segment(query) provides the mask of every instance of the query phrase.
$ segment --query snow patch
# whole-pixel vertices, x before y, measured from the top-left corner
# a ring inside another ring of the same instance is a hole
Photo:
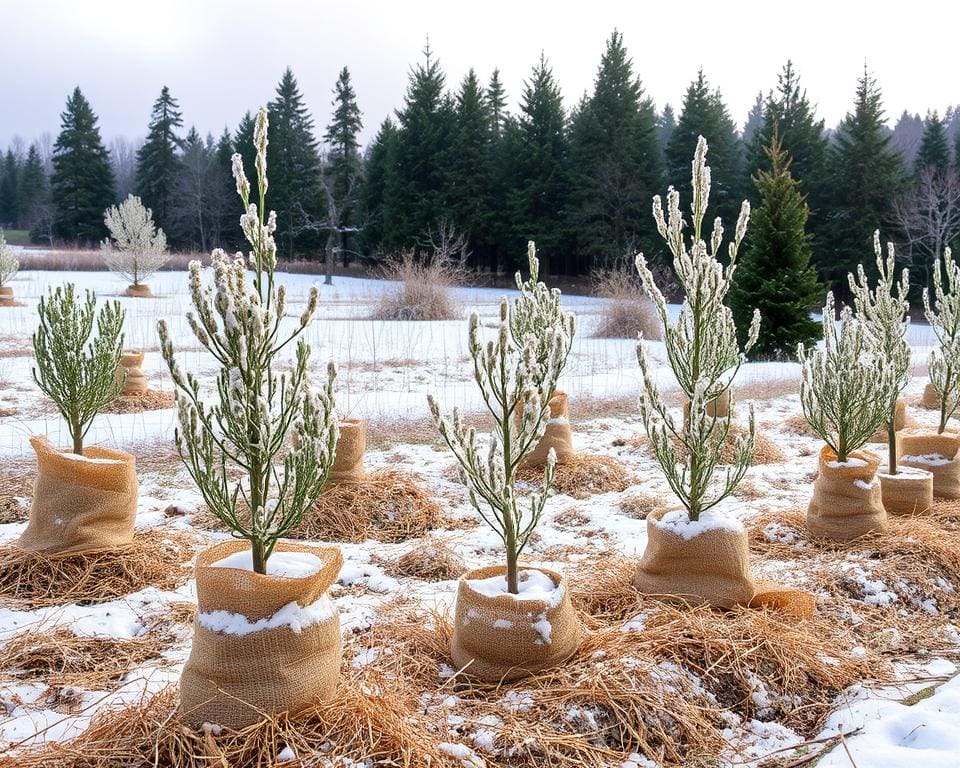
[[[267,575],[291,578],[302,578],[314,575],[323,569],[325,562],[318,556],[310,553],[295,551],[276,551],[268,558],[266,566]],[[234,568],[241,570],[253,571],[253,557],[251,549],[244,549],[212,563],[210,567]]]
[[[930,466],[943,466],[952,463],[953,459],[949,459],[938,453],[930,453],[932,454],[912,455],[905,455],[900,458],[901,461],[927,465]]]
[[[468,579],[467,583],[469,587],[478,593],[488,597],[496,597],[507,595],[518,601],[531,600],[544,601],[550,609],[559,606],[565,591],[563,586],[555,584],[550,576],[538,570],[527,569],[519,571],[518,580],[518,594],[511,594],[507,588],[506,574],[480,579]]]
[[[654,524],[659,528],[674,534],[688,541],[704,533],[714,530],[724,530],[739,534],[745,532],[745,528],[740,521],[716,510],[708,510],[700,514],[699,520],[691,521],[686,510],[681,509],[668,512],[658,519],[654,519]]]
[[[295,602],[288,603],[271,616],[253,621],[242,614],[221,610],[197,613],[197,619],[199,624],[210,631],[233,636],[245,636],[256,632],[285,627],[298,634],[305,628],[328,620],[336,614],[336,608],[326,593],[321,598],[304,608]]]

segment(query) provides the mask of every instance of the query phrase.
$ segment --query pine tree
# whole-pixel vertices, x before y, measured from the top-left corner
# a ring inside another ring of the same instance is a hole
[[[146,141],[137,153],[137,161],[135,191],[145,205],[153,211],[156,224],[166,231],[173,231],[171,218],[180,172],[180,160],[178,153],[184,142],[175,131],[183,126],[182,116],[177,100],[171,96],[168,86],[163,86],[160,95],[153,104]]]
[[[277,238],[281,253],[293,256],[296,247],[306,243],[307,237],[299,232],[306,219],[318,213],[320,161],[317,142],[313,134],[313,122],[292,71],[288,66],[276,90],[276,98],[268,104],[269,116],[269,131],[268,160],[271,170],[270,186],[267,192],[267,204],[277,215]]]
[[[741,138],[745,147],[749,148],[755,143],[757,135],[763,125],[764,119],[764,109],[765,101],[762,92],[759,92],[747,116],[742,133]]]
[[[566,133],[566,118],[560,90],[545,57],[543,53],[524,86],[516,134],[511,150],[513,161],[513,187],[510,197],[514,242],[534,241],[538,243],[545,274],[549,264],[555,262],[559,265],[567,244],[563,224],[569,191],[568,174],[568,145]]]
[[[332,119],[326,130],[324,140],[330,148],[326,173],[331,176],[332,186],[331,193],[337,201],[338,215],[338,226],[341,231],[337,236],[339,249],[343,252],[346,246],[342,230],[355,226],[358,222],[357,208],[360,191],[363,162],[360,154],[358,136],[362,128],[362,114],[356,102],[356,95],[351,83],[349,69],[345,66],[340,73],[334,89],[333,112]]]
[[[183,141],[176,187],[168,210],[169,232],[179,243],[194,250],[207,251],[211,244],[209,233],[211,223],[208,208],[212,194],[208,184],[214,157],[212,137],[205,142],[195,127],[191,127]]]
[[[664,163],[666,158],[666,149],[676,127],[676,117],[673,107],[667,103],[658,118],[657,123],[657,136],[661,151],[661,155]]]
[[[0,225],[14,228],[18,227],[19,214],[18,197],[19,165],[12,150],[8,149],[4,158],[2,173],[0,177]]]
[[[914,172],[916,176],[920,176],[922,172],[929,169],[942,174],[946,172],[950,166],[950,148],[944,124],[940,119],[936,111],[926,117],[922,137],[914,164]]]
[[[32,229],[42,214],[42,210],[47,198],[47,182],[39,152],[35,143],[31,144],[21,172],[18,193],[18,209],[21,228]]]
[[[234,186],[231,171],[234,146],[230,132],[226,127],[217,142],[214,150],[209,182],[210,198],[210,241],[213,247],[224,248],[236,242],[229,236],[236,228],[233,212],[237,209],[233,196]]]
[[[667,146],[667,181],[677,189],[682,199],[692,199],[692,183],[690,177],[690,158],[695,154],[699,136],[703,136],[710,146],[711,166],[716,180],[711,190],[712,211],[708,212],[708,221],[717,216],[726,221],[737,220],[744,185],[741,149],[734,124],[719,92],[712,91],[701,69],[686,91],[677,125]]]
[[[798,183],[791,175],[791,158],[785,153],[775,127],[767,153],[769,170],[760,169],[754,179],[760,201],[751,218],[750,237],[737,269],[728,301],[743,345],[746,341],[748,328],[754,309],[759,310],[762,318],[758,340],[751,352],[754,357],[792,357],[799,343],[807,347],[820,337],[820,326],[810,317],[810,311],[822,299],[823,291],[810,264],[811,255],[810,236],[805,232],[808,210]]]
[[[388,190],[388,185],[394,184],[397,129],[388,116],[383,122],[367,153],[361,202],[365,224],[362,240],[366,252],[374,252],[383,244],[387,216],[391,214],[384,203],[393,198],[392,189]]]
[[[883,237],[883,227],[894,199],[904,190],[906,176],[902,155],[891,146],[891,138],[884,121],[881,93],[875,80],[866,69],[858,82],[855,106],[838,127],[835,144],[831,148],[831,185],[833,201],[831,206],[829,223],[831,258],[819,260],[821,279],[829,282],[839,295],[845,296],[848,291],[846,274],[855,271],[873,240],[873,233],[879,229]]]
[[[593,93],[583,104],[571,121],[570,152],[571,179],[575,194],[571,205],[570,226],[577,236],[578,249],[585,259],[594,258],[594,266],[608,268],[617,261],[639,249],[648,250],[653,246],[656,230],[647,213],[652,198],[661,185],[663,172],[662,158],[657,139],[657,117],[652,101],[644,94],[640,81],[635,76],[620,33],[615,30],[608,40],[599,68]]]
[[[504,130],[507,119],[506,98],[506,93],[501,81],[499,69],[494,69],[489,81],[486,92],[486,99],[490,120],[490,129],[495,137],[500,137]]]
[[[53,221],[53,234],[62,239],[88,243],[99,242],[106,233],[103,217],[104,211],[114,203],[114,181],[108,153],[102,142],[96,116],[89,103],[77,86],[67,101],[65,110],[61,115],[61,131],[57,138],[53,152],[53,174],[51,178],[51,195],[54,208]]]

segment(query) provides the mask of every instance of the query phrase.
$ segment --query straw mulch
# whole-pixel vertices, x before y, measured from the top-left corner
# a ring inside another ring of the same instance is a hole
[[[607,456],[578,453],[571,459],[556,463],[552,487],[557,493],[568,495],[581,501],[597,494],[616,492],[623,492],[633,484],[634,480],[631,473],[615,458]],[[544,467],[524,467],[517,474],[517,482],[541,488],[543,481]]]
[[[23,504],[14,497],[27,498],[32,495],[33,484],[36,472],[35,467],[28,472],[11,473],[0,477],[0,524],[4,524],[25,521],[29,518],[29,504]]]
[[[175,398],[174,393],[149,389],[143,392],[126,395],[120,395],[101,410],[105,413],[122,414],[173,408],[175,404]]]
[[[186,582],[192,573],[192,559],[200,545],[192,535],[174,531],[136,533],[133,543],[126,547],[109,551],[71,554],[57,557],[22,550],[13,545],[0,548],[0,597],[11,607],[30,609],[72,603],[91,604],[109,601],[151,586],[163,589],[172,589]]]
[[[755,434],[754,448],[751,456],[753,465],[761,465],[782,463],[786,461],[786,456],[776,443],[758,430]],[[720,464],[729,464],[735,459],[735,440],[746,433],[746,428],[739,424],[732,424],[721,450],[720,459]],[[650,451],[648,438],[644,433],[637,436],[630,442],[634,448]],[[677,450],[681,448],[680,440],[673,440]]]
[[[433,582],[457,579],[467,570],[466,564],[443,541],[431,539],[410,549],[397,558],[385,562],[384,569],[387,574],[396,578],[407,577]]]

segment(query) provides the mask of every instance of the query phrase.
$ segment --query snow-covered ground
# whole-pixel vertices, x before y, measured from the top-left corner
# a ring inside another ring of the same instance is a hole
[[[308,334],[317,367],[332,357],[341,366],[337,401],[343,415],[382,423],[427,418],[426,392],[434,392],[444,406],[481,407],[468,360],[465,322],[381,322],[365,319],[386,282],[337,277],[333,287],[322,287],[320,310]],[[668,498],[669,491],[652,458],[630,441],[644,431],[637,417],[623,414],[623,407],[587,421],[577,419],[577,404],[586,400],[629,401],[638,394],[640,382],[633,341],[592,338],[605,300],[569,295],[564,304],[578,315],[578,333],[561,387],[569,393],[578,450],[615,457],[638,479],[626,492],[598,494],[582,502],[560,493],[550,498],[528,558],[558,568],[589,559],[601,544],[631,555],[644,551],[647,524],[625,513],[620,503],[633,493]],[[901,703],[913,689],[858,686],[840,698],[821,736],[825,744],[833,734],[848,734],[820,766],[960,766],[960,690],[951,660],[937,657],[923,665],[901,664],[904,680],[926,675],[946,682],[912,707]],[[54,443],[64,443],[67,435],[58,415],[44,402],[31,378],[30,336],[37,322],[36,299],[50,287],[70,280],[107,298],[121,294],[125,284],[108,272],[22,272],[12,285],[23,306],[0,311],[0,473],[30,466],[29,435],[47,434]],[[726,509],[744,521],[759,513],[795,509],[808,503],[818,441],[785,428],[786,421],[799,412],[795,363],[746,364],[739,373],[735,388],[755,399],[758,426],[791,460],[754,467],[747,478],[758,493],[731,498]],[[49,704],[45,685],[0,681],[0,747],[76,736],[100,707],[138,699],[145,690],[158,690],[177,678],[190,644],[186,637],[158,661],[130,672],[119,686],[109,691],[83,691],[80,712],[65,714]],[[456,582],[431,583],[386,575],[381,562],[409,549],[409,544],[342,544],[345,564],[333,593],[345,632],[370,625],[380,605],[402,594],[433,608],[452,604]],[[165,318],[182,364],[209,385],[215,370],[210,356],[199,349],[184,318],[189,305],[184,272],[164,272],[150,280],[156,299],[118,298],[126,311],[126,346],[146,350],[145,370],[151,389],[173,389],[157,350],[156,323]],[[195,600],[192,582],[171,593],[152,588],[95,607],[74,605],[27,611],[0,605],[0,642],[25,628],[66,627],[83,636],[137,637],[164,606]],[[476,519],[450,472],[451,456],[431,444],[414,443],[367,451],[368,468],[401,467],[415,473],[437,496],[451,500],[446,511],[453,518]],[[169,504],[191,512],[202,502],[185,471],[174,463],[160,471],[141,473],[137,529],[193,529],[189,517],[164,517]],[[98,415],[87,443],[137,452],[171,440],[176,417],[171,409],[141,413]],[[756,764],[775,752],[780,758],[806,754],[805,738],[778,723],[751,721],[732,724],[727,764]],[[471,566],[497,562],[499,539],[480,525],[434,533]],[[455,291],[465,316],[476,309],[485,323],[493,323],[503,290],[466,288]],[[284,274],[290,315],[298,315],[314,276]],[[806,587],[804,576],[785,563],[759,564],[760,574]],[[916,365],[924,363],[933,334],[920,324],[909,332]],[[0,544],[16,539],[25,523],[0,524]],[[573,509],[586,520],[580,526],[566,523],[562,514]],[[924,385],[920,376],[911,383],[907,399],[916,399]],[[871,594],[896,593],[895,586],[873,584]],[[622,766],[656,765],[637,754]],[[660,381],[669,390],[672,378],[662,365]],[[911,416],[930,424],[931,415],[911,409]],[[654,360],[663,361],[662,345],[651,344]]]

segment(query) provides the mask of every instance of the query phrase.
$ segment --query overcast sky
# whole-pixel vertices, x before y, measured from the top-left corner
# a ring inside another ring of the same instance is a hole
[[[410,66],[420,58],[426,35],[447,74],[448,86],[455,86],[472,65],[484,80],[499,66],[512,104],[542,49],[552,65],[569,107],[590,87],[605,43],[613,27],[620,28],[644,86],[659,108],[669,102],[678,108],[685,88],[702,65],[710,82],[721,90],[736,122],[741,125],[758,91],[771,89],[786,58],[792,58],[813,101],[831,127],[848,111],[865,60],[882,85],[888,121],[905,109],[920,113],[960,101],[959,58],[954,41],[960,25],[960,3],[919,0],[898,4],[898,16],[877,12],[885,3],[803,0],[792,2],[658,2],[589,0],[578,2],[363,0],[265,0],[256,3],[245,0],[0,0],[0,147],[17,134],[30,141],[46,130],[56,136],[66,95],[78,84],[99,114],[103,137],[143,137],[151,105],[165,83],[180,102],[186,124],[217,134],[227,125],[232,131],[242,114],[268,101],[285,66],[292,66],[319,129],[327,123],[332,87],[341,66],[349,66],[365,121],[364,140],[369,140],[384,117],[401,103]]]

